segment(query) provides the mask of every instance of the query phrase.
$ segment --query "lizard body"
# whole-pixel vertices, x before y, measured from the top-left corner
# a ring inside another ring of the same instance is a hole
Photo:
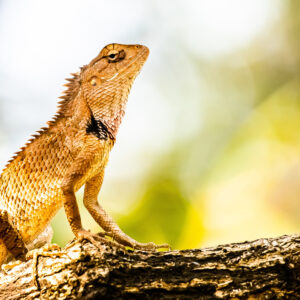
[[[59,105],[58,112],[52,121],[48,122],[48,126],[40,130],[15,156],[4,169],[0,177],[0,264],[6,260],[10,253],[15,257],[22,257],[27,252],[27,248],[46,228],[57,211],[63,206],[72,230],[77,238],[86,238],[92,236],[90,232],[83,229],[75,196],[75,192],[85,184],[84,199],[84,204],[97,223],[119,243],[128,246],[140,249],[151,250],[161,247],[151,243],[142,244],[137,242],[125,234],[103,209],[96,200],[102,184],[105,167],[108,161],[109,153],[115,142],[117,132],[124,113],[128,95],[132,84],[142,67],[148,56],[149,51],[147,47],[139,45],[132,45],[110,44],[103,48],[100,54],[71,78],[66,86],[68,87]]]

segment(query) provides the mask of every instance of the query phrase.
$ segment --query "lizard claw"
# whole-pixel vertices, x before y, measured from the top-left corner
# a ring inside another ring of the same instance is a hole
[[[101,246],[100,242],[113,246],[124,249],[128,248],[132,248],[137,250],[148,251],[155,251],[160,249],[164,249],[171,250],[171,247],[167,244],[162,244],[158,245],[152,242],[147,243],[131,242],[123,243],[119,241],[115,241],[115,236],[113,233],[109,232],[100,232],[96,234],[94,234],[89,231],[83,229],[78,232],[77,237],[80,242],[85,239],[92,243],[95,246],[101,250]]]
[[[134,249],[140,250],[153,251],[161,249],[164,249],[171,250],[171,247],[167,244],[160,244],[158,245],[152,242],[148,242],[150,243],[138,243],[134,245],[133,246]]]
[[[139,242],[130,240],[123,244],[122,241],[118,240],[117,241],[118,245],[123,245],[126,247],[132,248],[137,250],[152,251],[163,249],[172,250],[169,244],[159,244],[158,245],[152,242],[146,243],[139,243]],[[105,232],[100,232],[96,235],[103,237],[109,237],[113,240],[116,240],[116,236],[112,233],[103,231]]]
[[[77,235],[77,239],[81,242],[84,240],[88,240],[91,243],[97,248],[101,250],[103,249],[102,245],[98,242],[101,242],[108,245],[124,249],[126,248],[122,245],[112,240],[107,239],[106,237],[109,236],[110,238],[110,235],[104,232],[105,233],[94,234],[89,231],[83,229],[79,231]]]

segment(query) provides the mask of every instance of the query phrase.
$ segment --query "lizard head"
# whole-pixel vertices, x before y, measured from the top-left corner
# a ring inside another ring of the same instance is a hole
[[[149,54],[147,46],[137,45],[110,44],[103,48],[97,57],[93,59],[90,63],[82,68],[79,77],[79,95],[86,101],[90,109],[92,118],[97,122],[103,124],[109,131],[112,136],[115,137],[125,111],[125,107],[127,102],[127,98],[132,84],[146,60]]]
[[[81,76],[81,83],[88,86],[89,89],[99,89],[107,84],[110,85],[111,82],[115,82],[115,84],[125,83],[122,81],[131,81],[137,76],[148,56],[149,52],[147,46],[136,45],[109,44],[101,50],[98,56],[91,61],[88,65],[84,67]]]

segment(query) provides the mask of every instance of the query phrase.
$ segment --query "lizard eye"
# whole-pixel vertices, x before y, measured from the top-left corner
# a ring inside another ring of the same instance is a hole
[[[116,50],[111,50],[108,54],[107,56],[110,61],[115,61],[117,59],[119,52]]]
[[[125,58],[125,54],[124,50],[119,51],[115,50],[113,50],[109,51],[109,52],[106,57],[107,57],[109,61],[114,62],[120,61],[121,60]]]

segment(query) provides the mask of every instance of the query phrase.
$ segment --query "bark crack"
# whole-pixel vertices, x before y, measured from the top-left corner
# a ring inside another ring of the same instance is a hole
[[[275,238],[261,239],[249,242],[228,244],[215,247],[177,251],[161,252],[151,252],[126,250],[110,245],[101,243],[101,250],[87,241],[74,241],[67,248],[62,249],[60,257],[39,257],[38,271],[40,287],[39,291],[34,285],[31,274],[32,268],[32,261],[21,263],[5,273],[0,272],[0,299],[128,299],[228,299],[232,298],[247,299],[300,299],[300,234]]]

